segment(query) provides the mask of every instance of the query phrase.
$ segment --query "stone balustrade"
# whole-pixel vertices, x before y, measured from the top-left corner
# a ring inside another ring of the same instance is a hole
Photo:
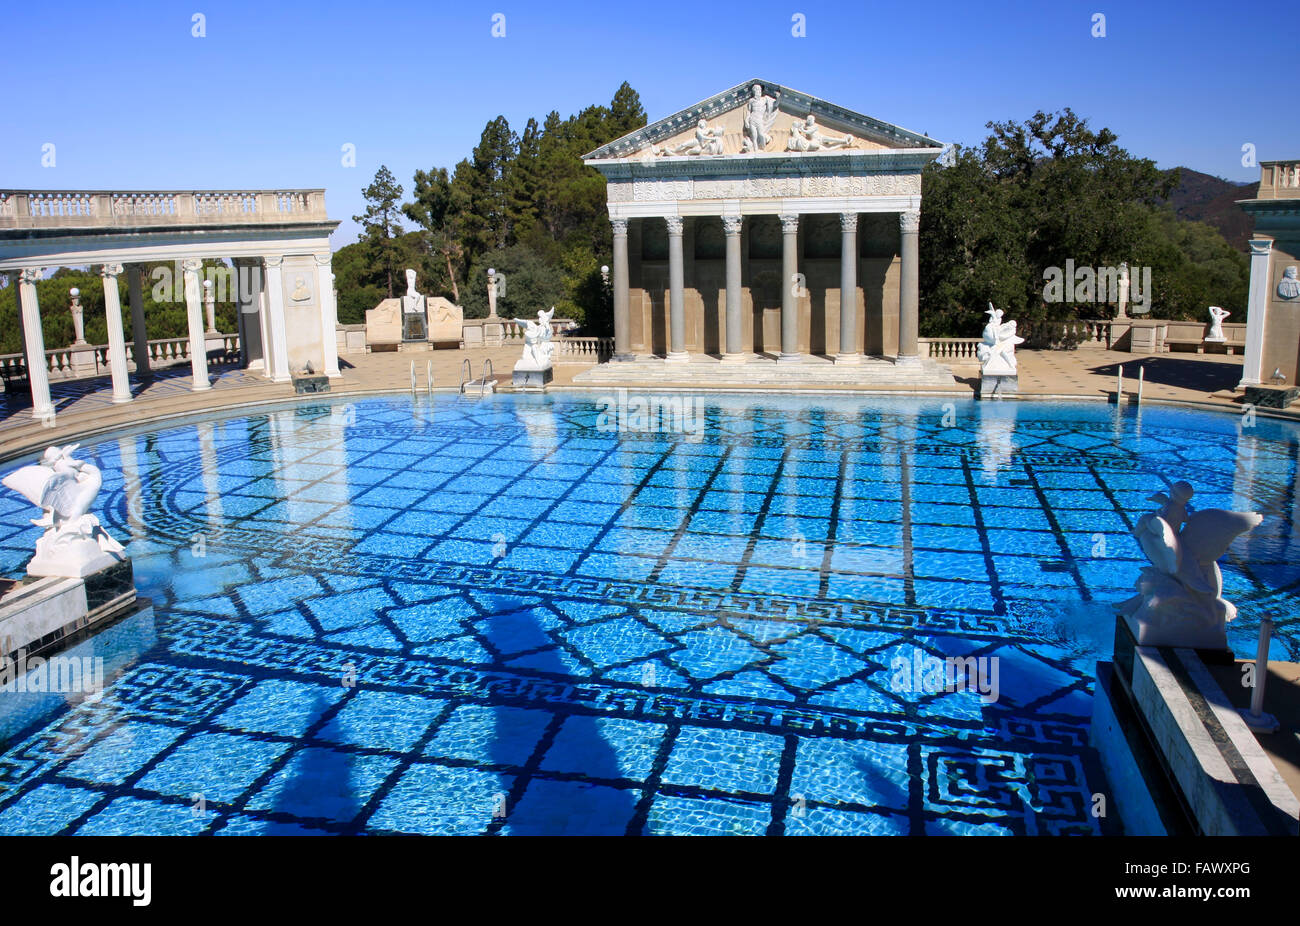
[[[66,380],[80,377],[102,375],[109,372],[109,345],[81,345],[45,350],[47,374],[51,380]],[[147,343],[150,370],[186,363],[190,360],[189,338],[150,339]],[[240,358],[239,336],[235,334],[221,334],[222,348],[209,350],[209,364],[228,365],[238,362]],[[22,353],[0,355],[0,379],[4,380],[26,377],[25,357]],[[126,343],[129,369],[134,370],[133,341]]]
[[[554,360],[558,363],[571,362],[587,362],[596,363],[608,361],[614,352],[614,339],[610,337],[557,337],[552,342],[555,346]]]
[[[1260,184],[1256,199],[1264,200],[1279,199],[1300,199],[1300,161],[1260,161],[1261,177]]]
[[[136,226],[314,222],[327,220],[323,188],[298,190],[210,191],[42,191],[0,190],[0,229],[64,227],[129,227]]]
[[[981,338],[918,338],[919,355],[950,364],[977,363],[976,346],[981,342]]]

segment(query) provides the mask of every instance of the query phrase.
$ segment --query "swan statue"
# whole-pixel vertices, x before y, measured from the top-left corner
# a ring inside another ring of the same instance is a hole
[[[1168,492],[1156,493],[1148,499],[1160,507],[1139,517],[1132,532],[1151,565],[1143,568],[1136,587],[1138,594],[1117,606],[1120,613],[1138,621],[1138,645],[1163,645],[1222,650],[1227,648],[1226,623],[1236,618],[1236,607],[1222,597],[1223,579],[1218,562],[1234,540],[1262,523],[1260,513],[1209,509],[1189,512],[1189,503],[1195,491],[1189,483],[1181,481],[1170,484]]]
[[[103,530],[97,517],[89,512],[102,486],[102,474],[98,467],[72,456],[79,444],[47,448],[38,463],[22,467],[0,480],[4,486],[18,493],[42,510],[42,515],[30,523],[46,530],[36,545],[36,555],[28,565],[28,573],[33,576],[82,577],[123,560],[123,547]]]

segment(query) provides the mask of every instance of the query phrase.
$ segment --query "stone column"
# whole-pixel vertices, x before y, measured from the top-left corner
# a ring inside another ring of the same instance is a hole
[[[623,218],[615,218],[611,220],[613,231],[613,307],[615,338],[615,351],[612,360],[625,361],[633,359],[630,347],[630,330],[628,236],[628,220]]]
[[[741,239],[742,217],[738,215],[722,216],[726,245],[725,279],[726,291],[725,303],[726,309],[725,332],[726,336],[725,351],[721,360],[728,362],[742,362],[746,360],[747,354],[742,343],[742,328],[741,307],[742,303],[741,282]]]
[[[1273,240],[1265,238],[1252,238],[1249,242],[1251,255],[1247,313],[1246,341],[1243,360],[1242,376],[1238,389],[1250,385],[1261,385],[1262,363],[1266,317],[1270,294],[1269,289],[1271,252]]]
[[[782,267],[781,351],[778,360],[782,362],[795,362],[801,359],[798,346],[798,302],[801,283],[798,277],[798,234],[799,216],[795,214],[782,214],[780,218],[783,236]]]
[[[265,266],[265,293],[268,325],[264,332],[268,335],[267,368],[268,376],[274,382],[287,382],[291,380],[287,349],[287,334],[282,277],[283,256],[269,256],[264,258]]]
[[[327,377],[336,378],[341,376],[338,363],[337,326],[337,314],[334,296],[334,276],[331,265],[331,254],[326,252],[314,254],[317,270],[318,291],[321,316],[324,372]]]
[[[919,211],[913,210],[900,213],[901,248],[899,319],[899,345],[897,363],[907,365],[919,363],[918,335],[919,331]]]
[[[863,353],[857,348],[858,338],[856,327],[856,298],[858,259],[857,234],[858,213],[840,213],[842,238],[839,307],[840,318],[839,333],[839,349],[834,362],[841,364],[860,364]]]
[[[27,359],[27,372],[33,404],[32,418],[53,423],[55,414],[50,394],[48,372],[36,285],[41,275],[41,268],[24,268],[19,273],[19,288],[18,293],[24,333]]]
[[[150,362],[142,293],[141,269],[138,264],[128,267],[128,294],[132,317],[133,345],[132,353],[136,368],[137,377],[148,374],[150,370]]]
[[[668,234],[669,284],[669,347],[666,360],[673,362],[684,362],[690,359],[685,347],[684,273],[683,238],[684,220],[679,216],[666,216],[665,220]]]
[[[202,260],[191,258],[183,262],[184,291],[187,308],[189,345],[192,373],[192,391],[205,391],[211,388],[208,378],[206,347],[201,290],[199,275]]]
[[[103,281],[108,345],[108,357],[112,383],[112,403],[123,404],[132,401],[127,370],[127,362],[118,283],[118,277],[123,271],[122,264],[106,264],[101,267],[101,277]]]

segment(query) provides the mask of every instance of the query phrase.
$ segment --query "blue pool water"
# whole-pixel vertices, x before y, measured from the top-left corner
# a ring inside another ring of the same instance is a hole
[[[1224,593],[1242,608],[1230,631],[1238,654],[1252,654],[1260,615],[1279,619],[1274,658],[1298,658],[1295,493],[1300,434],[1290,424],[1178,409],[894,399],[704,397],[702,433],[615,431],[592,398],[559,395],[320,404],[88,443],[83,454],[105,471],[101,519],[132,555],[138,587],[155,611],[117,623],[75,650],[105,658],[109,679],[98,697],[0,693],[0,833],[718,833],[723,834],[1096,833],[1091,796],[1106,789],[1087,739],[1094,661],[1107,657],[1114,626],[1109,604],[1128,596],[1143,560],[1128,530],[1164,477],[1192,481],[1199,506],[1254,507],[1268,518],[1227,557]],[[989,657],[998,668],[996,700],[908,683],[911,669],[948,656]],[[37,537],[25,501],[0,496],[0,571],[17,576]]]

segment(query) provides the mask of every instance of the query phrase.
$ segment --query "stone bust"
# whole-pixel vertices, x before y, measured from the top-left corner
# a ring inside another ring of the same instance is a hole
[[[1300,298],[1300,282],[1297,278],[1297,267],[1293,265],[1285,268],[1282,279],[1278,282],[1277,291],[1278,297],[1285,300]]]

